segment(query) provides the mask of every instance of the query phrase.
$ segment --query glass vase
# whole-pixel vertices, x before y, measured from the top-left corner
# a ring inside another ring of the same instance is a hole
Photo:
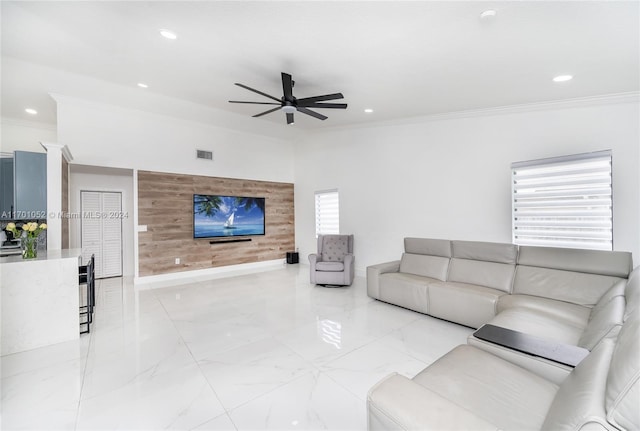
[[[37,258],[37,249],[38,237],[31,237],[27,236],[22,238],[21,239],[21,243],[22,255],[23,259],[32,259]]]

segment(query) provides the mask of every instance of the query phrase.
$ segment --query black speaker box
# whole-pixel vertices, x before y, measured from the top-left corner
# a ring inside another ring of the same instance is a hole
[[[299,253],[297,252],[287,252],[286,255],[286,260],[288,264],[295,264],[299,263]]]

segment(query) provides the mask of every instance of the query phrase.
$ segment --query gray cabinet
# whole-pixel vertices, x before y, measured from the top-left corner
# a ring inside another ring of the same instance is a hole
[[[0,217],[5,220],[34,220],[47,218],[47,187],[46,154],[22,151],[14,151],[14,158],[0,158]]]
[[[47,189],[46,154],[21,151],[14,151],[14,217],[17,219],[46,219],[47,199]]]
[[[9,157],[5,158],[0,158],[0,220],[9,220],[13,219],[14,192],[13,167],[13,158]]]

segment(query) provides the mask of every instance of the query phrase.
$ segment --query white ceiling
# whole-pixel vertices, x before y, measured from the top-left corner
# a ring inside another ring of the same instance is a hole
[[[55,124],[55,103],[45,94],[51,92],[126,105],[129,100],[166,96],[210,108],[239,114],[247,118],[270,107],[228,104],[228,100],[270,101],[232,84],[236,81],[278,97],[282,94],[280,71],[291,73],[296,83],[294,93],[298,98],[342,91],[348,110],[322,110],[330,118],[324,122],[297,113],[295,127],[304,129],[337,126],[451,112],[639,91],[640,2],[552,1],[465,2],[337,1],[233,1],[118,2],[104,1],[62,2],[2,2],[2,116]],[[278,112],[250,120],[255,124],[270,122],[286,128],[284,113]],[[162,38],[157,31],[163,27],[178,33],[177,41]],[[576,78],[566,83],[552,83],[553,76],[570,73]],[[487,8],[498,11],[494,19],[482,20],[478,15]],[[41,111],[35,118],[23,113],[28,105]],[[135,85],[143,81],[150,86],[144,91]],[[364,114],[364,108],[375,109],[373,114]]]

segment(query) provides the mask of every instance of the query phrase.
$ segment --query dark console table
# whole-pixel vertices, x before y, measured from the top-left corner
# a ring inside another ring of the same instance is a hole
[[[524,353],[551,360],[558,363],[574,367],[584,359],[589,354],[589,350],[579,347],[560,343],[513,330],[492,325],[486,323],[473,334],[476,338]]]

